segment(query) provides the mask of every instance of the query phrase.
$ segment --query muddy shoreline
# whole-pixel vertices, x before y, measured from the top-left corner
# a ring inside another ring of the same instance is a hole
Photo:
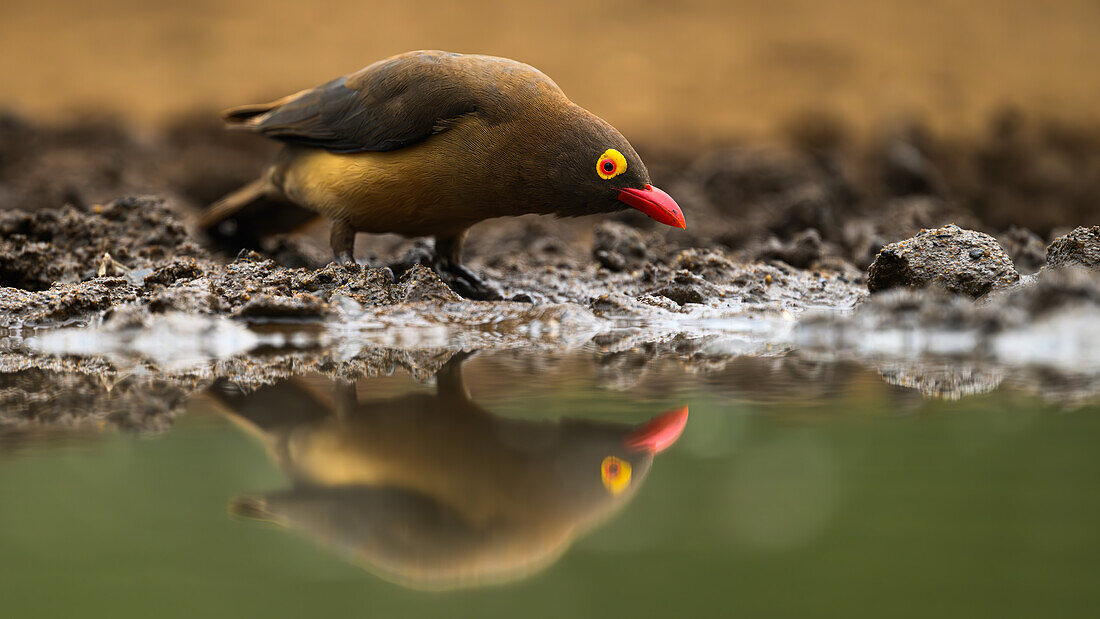
[[[401,370],[427,380],[455,351],[485,349],[574,350],[597,356],[621,384],[658,361],[671,359],[713,373],[743,355],[859,363],[879,369],[884,381],[930,396],[955,397],[986,392],[1007,380],[1031,385],[1031,391],[1066,403],[1085,401],[1100,393],[1100,359],[1088,352],[1100,339],[1099,229],[1094,226],[1100,189],[1100,139],[1010,114],[991,120],[988,136],[974,145],[936,141],[918,126],[908,126],[869,145],[853,146],[831,125],[800,125],[784,148],[733,147],[691,157],[655,150],[651,172],[680,201],[689,223],[686,232],[666,230],[633,213],[569,220],[530,217],[489,222],[473,229],[467,252],[470,265],[503,290],[505,302],[463,300],[429,269],[419,265],[396,275],[383,265],[416,253],[422,241],[360,235],[359,265],[329,264],[326,227],[290,209],[244,213],[233,225],[206,232],[191,226],[197,209],[254,175],[270,152],[268,144],[223,133],[205,121],[184,121],[158,137],[140,139],[113,122],[44,129],[10,116],[0,118],[0,357],[4,426],[49,425],[161,429],[187,395],[221,377],[253,386],[307,372],[349,379]],[[60,414],[61,407],[44,395],[59,387],[86,395],[86,415]]]

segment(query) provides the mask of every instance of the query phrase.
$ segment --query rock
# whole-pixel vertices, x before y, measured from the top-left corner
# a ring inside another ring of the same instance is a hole
[[[244,318],[257,319],[320,318],[326,315],[329,309],[328,304],[318,297],[310,293],[302,292],[289,296],[280,296],[265,294],[255,295],[238,310],[237,316]]]
[[[1056,239],[1046,248],[1046,262],[1049,267],[1058,268],[1072,265],[1086,267],[1093,270],[1100,270],[1100,225],[1089,227],[1078,227],[1071,232]]]
[[[322,290],[331,290],[334,295],[345,296],[363,306],[380,305],[393,303],[394,277],[390,268],[373,268],[356,265],[340,265],[330,264],[323,269],[307,273],[305,280],[311,285],[320,285]],[[346,281],[341,285],[334,288],[330,285],[334,282]],[[317,274],[316,279],[312,274]]]
[[[397,282],[394,301],[399,303],[425,301],[450,302],[458,302],[464,300],[444,283],[434,271],[422,265],[418,264],[406,271]]]
[[[1008,286],[1019,281],[1020,277],[1008,256],[994,238],[984,233],[962,229],[953,224],[936,229],[924,230],[912,238],[888,245],[880,251],[868,270],[868,290],[875,292],[895,287],[921,288],[928,286],[935,286],[952,293],[968,295],[973,298],[982,296],[994,289]]]
[[[650,294],[645,294],[638,298],[638,301],[646,305],[659,308],[668,311],[675,312],[680,310],[680,306],[676,302],[665,296],[661,296]]]
[[[588,309],[598,316],[615,316],[633,313],[635,305],[635,300],[619,292],[607,292],[593,299],[590,303]]]
[[[620,272],[627,270],[627,265],[625,257],[617,252],[602,249],[593,251],[593,258],[603,267],[614,272]]]
[[[194,279],[203,276],[203,270],[197,261],[190,257],[174,258],[171,262],[154,270],[144,278],[144,284],[149,285],[157,284],[167,286],[179,281]]]
[[[677,272],[670,282],[652,291],[653,294],[667,298],[682,306],[688,303],[704,303],[710,298],[716,296],[717,292],[714,286],[701,277],[690,272],[682,270]]]
[[[712,283],[724,283],[730,279],[744,267],[736,264],[726,255],[715,250],[696,248],[690,248],[680,252],[673,260],[672,265],[675,269],[685,270],[702,277]]]

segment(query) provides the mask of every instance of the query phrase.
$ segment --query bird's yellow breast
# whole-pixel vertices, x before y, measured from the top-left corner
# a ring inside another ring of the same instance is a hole
[[[334,153],[320,149],[289,147],[276,164],[273,176],[277,185],[290,200],[334,220],[349,222],[357,231],[380,233],[390,232],[413,236],[458,232],[483,219],[505,214],[493,210],[500,202],[486,197],[485,180],[492,187],[493,165],[500,129],[473,118],[457,123],[447,131],[413,146],[389,152]]]

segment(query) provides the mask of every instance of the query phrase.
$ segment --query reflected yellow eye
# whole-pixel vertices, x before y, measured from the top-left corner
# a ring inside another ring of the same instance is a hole
[[[614,149],[608,149],[601,155],[597,161],[596,170],[600,177],[604,179],[610,179],[626,171],[627,167],[627,163],[625,157],[618,151]]]
[[[608,456],[603,461],[601,465],[601,474],[604,486],[613,494],[619,494],[629,486],[631,475],[631,465],[627,462],[620,459],[614,456]]]

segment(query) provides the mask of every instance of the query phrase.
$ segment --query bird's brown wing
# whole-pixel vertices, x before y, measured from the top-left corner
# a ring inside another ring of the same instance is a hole
[[[491,106],[500,95],[493,78],[495,72],[479,66],[478,57],[436,52],[413,52],[378,62],[358,72],[268,104],[243,106],[226,111],[225,118],[230,125],[246,129],[286,143],[320,148],[339,153],[396,150],[416,143],[444,130],[458,118]]]

